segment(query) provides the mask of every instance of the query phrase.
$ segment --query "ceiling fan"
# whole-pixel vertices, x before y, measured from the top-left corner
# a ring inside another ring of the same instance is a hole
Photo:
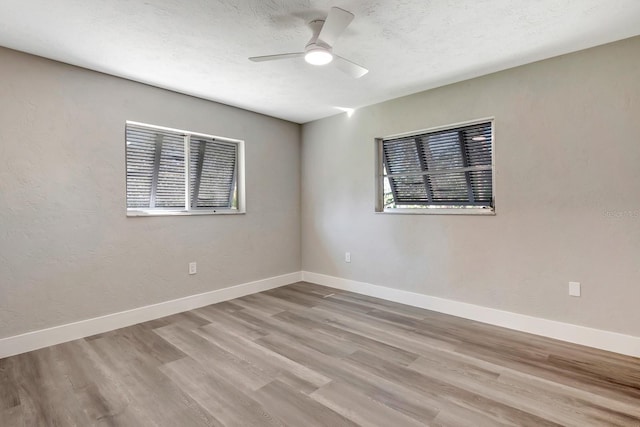
[[[325,65],[332,62],[338,69],[355,78],[359,78],[368,73],[367,69],[333,53],[333,47],[334,43],[351,22],[355,18],[353,14],[347,11],[337,7],[332,7],[326,19],[310,21],[309,25],[313,31],[313,35],[307,44],[304,52],[289,53],[252,57],[248,58],[252,61],[259,62],[304,57],[305,61],[313,65]]]

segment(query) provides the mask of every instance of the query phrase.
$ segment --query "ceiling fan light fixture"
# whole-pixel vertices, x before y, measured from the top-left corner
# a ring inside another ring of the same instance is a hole
[[[306,62],[313,65],[325,65],[330,63],[333,59],[332,53],[325,49],[319,48],[311,49],[306,52],[304,57]]]
[[[255,62],[271,61],[285,59],[294,59],[304,57],[305,61],[310,64],[316,66],[322,66],[331,63],[339,70],[356,79],[365,75],[368,71],[367,69],[338,55],[333,55],[333,46],[335,41],[344,31],[354,18],[352,13],[337,7],[332,7],[327,15],[326,19],[317,19],[310,22],[308,24],[313,33],[311,38],[305,47],[304,52],[297,52],[251,57],[248,59]]]

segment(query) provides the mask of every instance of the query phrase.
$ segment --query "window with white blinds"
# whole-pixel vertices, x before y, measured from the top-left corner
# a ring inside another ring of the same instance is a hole
[[[486,120],[456,126],[418,132],[401,136],[378,139],[378,192],[377,211],[390,212],[456,213],[494,213],[493,176],[493,120]]]
[[[177,130],[131,122],[126,123],[126,180],[127,212],[131,215],[162,214],[239,213],[243,211],[239,177],[241,162],[242,141]]]

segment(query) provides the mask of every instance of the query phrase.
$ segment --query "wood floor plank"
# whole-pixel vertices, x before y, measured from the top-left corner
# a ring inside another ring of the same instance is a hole
[[[356,426],[358,425],[329,408],[314,400],[307,395],[299,391],[295,390],[278,380],[270,383],[253,393],[254,398],[260,402],[270,412],[274,413],[288,425],[293,426],[304,426],[311,425],[315,426],[348,427]]]
[[[548,420],[560,425],[571,426],[600,425],[605,419],[610,426],[621,426],[628,425],[634,422],[640,423],[640,419],[624,414],[572,397],[559,395],[554,389],[535,390],[529,387],[518,387],[513,384],[502,383],[498,381],[498,376],[485,375],[473,366],[452,362],[450,358],[422,357],[411,364],[409,368],[430,377],[472,393],[486,397],[494,401]],[[555,411],[547,411],[550,406]]]
[[[210,322],[200,316],[194,311],[190,311],[169,316],[143,323],[143,326],[153,329],[169,325],[179,325],[187,329],[194,329]],[[218,311],[224,311],[224,308],[217,308]]]
[[[22,427],[26,427],[26,421],[25,416],[23,413],[23,408],[19,405],[13,407],[0,409],[0,426]]]
[[[195,310],[197,313],[211,322],[207,325],[202,326],[201,329],[222,330],[235,334],[239,336],[244,336],[250,339],[253,339],[268,335],[268,331],[260,325],[256,325],[237,318],[226,312],[214,310],[210,306]]]
[[[243,308],[247,308],[252,309],[261,313],[266,316],[271,316],[279,313],[285,310],[279,307],[260,303],[251,298],[251,295],[234,300],[235,304]]]
[[[418,421],[388,407],[362,393],[361,390],[340,381],[334,381],[314,391],[311,395],[312,398],[322,404],[358,424],[362,426],[396,426],[417,427],[429,425],[427,420]]]
[[[507,370],[500,375],[498,382],[507,384],[540,396],[544,395],[556,400],[552,406],[555,408],[558,402],[565,402],[571,412],[583,414],[587,414],[593,411],[597,412],[602,410],[615,412],[631,419],[640,419],[640,406],[637,401],[629,403],[614,399],[582,389],[569,386],[512,370]],[[629,421],[628,425],[640,426],[640,421]]]
[[[288,289],[293,289],[305,292],[305,293],[318,296],[322,298],[326,297],[326,296],[342,292],[336,289],[331,288],[306,282],[299,282],[294,284],[288,285]]]
[[[400,314],[424,321],[426,313],[424,309],[409,306],[391,301],[382,300],[374,297],[346,292],[338,292],[340,293],[335,293],[330,297],[334,300],[340,300],[353,302],[365,305],[373,309],[385,310],[393,313]]]
[[[4,359],[0,359],[0,384],[3,384],[0,388],[0,410],[6,410],[11,409],[20,405],[19,389],[15,380],[16,371],[12,369],[11,362],[12,359]]]
[[[438,348],[455,349],[459,343],[457,342],[453,343],[441,340],[436,337],[432,338],[427,337],[417,334],[412,331],[400,330],[384,327],[387,325],[379,325],[364,318],[357,315],[347,315],[335,313],[315,306],[306,316],[314,316],[316,313],[324,315],[327,323],[343,330],[358,334],[387,345],[405,350],[415,354],[420,354],[422,350],[427,350],[433,347]]]
[[[432,427],[495,427],[508,426],[513,427],[514,424],[508,424],[498,421],[494,418],[482,413],[465,408],[456,407],[451,410],[447,409],[442,410],[431,422]]]
[[[206,339],[178,326],[166,326],[155,330],[158,334],[174,345],[179,348],[189,356],[211,370],[216,372],[243,389],[252,390],[259,389],[273,380],[273,374],[268,368],[254,364],[251,360],[246,358],[244,354],[233,354],[223,349]]]
[[[249,340],[220,331],[212,332],[206,328],[193,331],[198,335],[212,342],[227,351],[234,354],[243,353],[245,360],[249,360],[254,364],[259,364],[264,366],[264,370],[272,373],[275,378],[282,373],[285,372],[302,380],[319,387],[331,381],[329,378],[314,371],[301,364],[295,362],[274,352],[268,351],[263,347]]]
[[[514,331],[353,293],[302,282],[94,336],[0,360],[0,426],[305,426],[505,426],[607,426],[640,427],[640,359]]]
[[[297,341],[310,347],[328,356],[343,356],[351,353],[357,350],[357,346],[351,343],[346,343],[332,337],[322,336],[314,331],[291,323],[280,319],[275,316],[267,317],[263,316],[258,313],[247,310],[242,312],[234,313],[233,316],[256,325],[262,325],[271,331],[271,335],[275,333],[285,336],[294,337]]]
[[[239,427],[250,426],[282,426],[281,421],[271,415],[257,402],[245,393],[241,391],[232,383],[226,380],[215,372],[206,368],[191,358],[187,358],[167,364],[160,369],[186,393],[193,398],[204,408],[216,418],[218,425]]]
[[[84,411],[73,410],[77,402],[72,391],[71,385],[66,379],[61,369],[62,365],[57,357],[60,346],[55,346],[28,353],[23,357],[12,360],[20,392],[21,411],[25,425],[86,425],[91,423]]]
[[[311,368],[333,379],[351,385],[378,402],[419,421],[424,422],[435,417],[443,405],[440,399],[435,399],[406,388],[401,384],[389,381],[383,378],[373,376],[367,371],[356,365],[346,365],[341,359],[328,357],[313,349],[299,344],[295,341],[283,336],[271,335],[255,341],[272,350],[292,359],[306,364]]]
[[[637,405],[640,400],[640,389],[626,386],[622,378],[623,385],[619,385],[614,381],[609,380],[582,373],[571,372],[554,366],[546,362],[546,360],[530,359],[523,355],[511,355],[507,353],[502,353],[484,345],[473,344],[475,345],[462,344],[455,350],[461,353],[500,365],[538,377],[579,389],[591,391],[595,394],[609,397],[615,400]]]
[[[355,345],[360,349],[368,349],[373,351],[388,360],[392,360],[397,363],[405,365],[413,362],[418,358],[418,354],[413,352],[407,351],[401,348],[392,346],[387,344],[347,330],[333,326],[323,321],[315,319],[307,313],[301,315],[287,311],[283,311],[273,317],[298,325],[302,325],[309,329],[312,329],[323,335],[327,335],[333,339],[339,340],[351,345]]]
[[[102,360],[104,365],[120,383],[120,390],[125,393],[128,404],[123,411],[110,418],[115,425],[173,425],[214,426],[215,422],[212,416],[201,407],[189,396],[183,392],[158,369],[161,365],[151,356],[140,352],[135,348],[127,346],[127,341],[120,341],[109,337],[93,340],[90,344]]]
[[[445,381],[413,371],[407,368],[390,364],[372,354],[360,351],[349,356],[349,360],[360,366],[364,366],[374,375],[380,376],[394,382],[398,382],[417,391],[426,395],[430,395],[434,398],[443,398],[460,406],[480,412],[487,413],[495,417],[496,421],[514,425],[541,426],[557,426],[561,425],[546,419],[491,399],[483,395],[472,392]]]
[[[109,425],[117,424],[116,420],[127,417],[122,415],[131,404],[127,391],[114,376],[88,342],[83,340],[79,340],[57,347],[60,352],[60,358],[65,362],[61,365],[62,373],[70,383],[79,405],[83,408],[92,423]]]

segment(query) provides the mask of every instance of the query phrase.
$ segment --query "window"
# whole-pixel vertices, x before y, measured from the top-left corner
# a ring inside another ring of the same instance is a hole
[[[378,161],[377,198],[376,211],[380,212],[490,214],[494,213],[493,174],[493,120],[479,121],[392,137],[377,139],[378,149]]]
[[[132,122],[126,122],[126,160],[127,212],[129,216],[146,215],[204,214],[221,213],[242,213],[244,209],[242,169],[243,163],[243,142],[235,140]]]

